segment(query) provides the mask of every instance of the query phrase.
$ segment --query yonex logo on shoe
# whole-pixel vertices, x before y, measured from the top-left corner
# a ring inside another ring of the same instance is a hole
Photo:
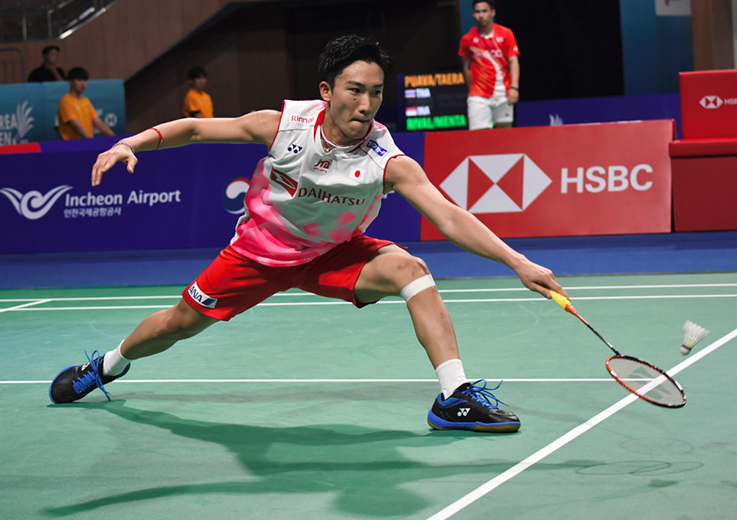
[[[467,415],[470,410],[470,408],[460,408],[457,414],[459,416],[467,416]]]
[[[188,289],[188,294],[192,297],[195,302],[204,307],[214,309],[216,306],[218,299],[210,297],[202,291],[201,291],[196,282]]]

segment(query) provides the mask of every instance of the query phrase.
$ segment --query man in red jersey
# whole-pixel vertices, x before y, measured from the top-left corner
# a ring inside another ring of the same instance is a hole
[[[463,70],[466,83],[469,87],[468,108],[468,123],[471,130],[496,127],[507,128],[512,126],[513,118],[513,106],[519,99],[519,79],[520,69],[518,57],[519,52],[513,31],[494,22],[496,0],[473,0],[473,15],[478,25],[461,38],[459,53],[463,61]]]

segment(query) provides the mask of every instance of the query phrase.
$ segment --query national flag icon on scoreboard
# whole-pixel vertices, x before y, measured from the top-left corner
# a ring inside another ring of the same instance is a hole
[[[417,108],[418,107],[407,107],[405,113],[407,117],[415,117],[418,115]]]
[[[405,99],[413,99],[417,97],[415,89],[409,89],[405,90]]]

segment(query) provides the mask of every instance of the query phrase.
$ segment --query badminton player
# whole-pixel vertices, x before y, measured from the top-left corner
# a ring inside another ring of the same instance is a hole
[[[417,335],[436,371],[441,389],[427,418],[435,429],[463,429],[493,432],[518,431],[521,421],[512,411],[502,409],[483,381],[469,382],[464,372],[451,319],[425,263],[392,242],[370,238],[363,233],[379,210],[382,195],[395,190],[429,219],[447,238],[472,253],[510,266],[524,285],[550,299],[550,289],[565,294],[552,273],[511,249],[471,214],[447,201],[428,179],[418,163],[401,153],[386,128],[373,120],[382,100],[390,59],[373,41],[353,35],[330,41],[319,59],[321,101],[285,101],[281,112],[265,110],[235,118],[183,119],[165,123],[121,141],[99,156],[92,170],[93,187],[116,162],[124,162],[132,174],[140,151],[177,147],[199,142],[258,143],[268,146],[270,154],[259,163],[247,193],[245,214],[238,220],[234,238],[185,291],[178,303],[143,320],[120,345],[101,356],[96,350],[84,364],[65,369],[51,382],[50,397],[54,403],[74,402],[98,387],[107,395],[104,385],[126,374],[132,361],[163,352],[179,341],[194,336],[219,321],[227,321],[280,291],[296,288],[327,297],[345,300],[360,308],[392,295],[404,297]]]

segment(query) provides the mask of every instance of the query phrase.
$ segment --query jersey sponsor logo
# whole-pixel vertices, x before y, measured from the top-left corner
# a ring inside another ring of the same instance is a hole
[[[294,196],[297,189],[298,183],[293,179],[282,172],[272,168],[270,179],[274,181],[280,185],[284,188],[289,192],[291,196]]]
[[[318,188],[318,189],[313,188],[309,189],[305,188],[299,188],[297,195],[298,198],[312,198],[327,203],[336,204],[342,204],[350,206],[365,204],[366,199],[358,199],[353,197],[341,196],[333,194]]]
[[[475,214],[522,212],[553,182],[526,154],[501,154],[499,155],[479,155],[466,157],[440,185],[447,195],[459,206]]]
[[[322,161],[319,161],[313,166],[313,170],[322,172],[327,173],[331,165],[331,161],[325,160],[320,160]]]
[[[292,115],[290,119],[292,123],[293,122],[301,123],[310,124],[314,121],[314,117],[305,117],[298,115]]]
[[[288,146],[287,150],[295,154],[299,154],[303,149],[303,147],[293,143]]]
[[[239,215],[244,213],[245,209],[245,196],[250,186],[250,180],[243,178],[236,178],[229,182],[222,193],[221,200],[224,209],[229,213]]]
[[[371,149],[378,155],[382,158],[387,152],[387,150],[380,146],[377,142],[373,140],[369,140],[366,146]]]
[[[201,291],[196,282],[189,287],[188,292],[192,299],[200,305],[207,308],[214,309],[216,306],[218,299],[211,297],[202,291]]]
[[[62,185],[54,188],[45,194],[41,194],[39,191],[33,190],[24,194],[12,188],[6,187],[0,189],[0,193],[6,196],[11,203],[18,214],[30,220],[36,220],[41,218],[46,215],[60,197],[66,192],[72,189],[72,186]]]

